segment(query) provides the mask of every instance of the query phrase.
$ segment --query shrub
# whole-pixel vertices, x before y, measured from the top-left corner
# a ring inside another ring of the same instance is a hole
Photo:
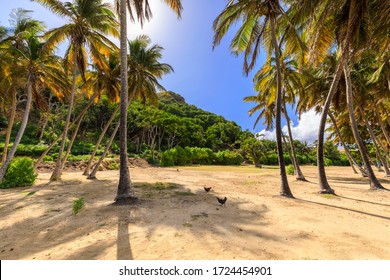
[[[78,214],[80,210],[84,207],[85,204],[84,199],[82,196],[81,198],[75,199],[73,202],[72,206],[73,214],[76,215]]]
[[[174,166],[174,162],[171,151],[169,150],[164,152],[163,152],[161,156],[161,160],[160,162],[161,166],[165,166],[166,167],[170,166]]]
[[[220,151],[216,153],[215,154],[216,162],[217,164],[226,165],[240,165],[244,160],[243,156],[239,153],[233,151],[225,150],[224,151]]]
[[[290,164],[286,167],[286,171],[288,175],[294,175],[294,170],[295,172],[294,167],[292,164]]]
[[[10,164],[6,172],[5,176],[3,180],[0,184],[0,188],[9,188],[29,186],[33,185],[37,177],[37,175],[34,168],[32,159],[27,157],[19,157],[13,159]]]

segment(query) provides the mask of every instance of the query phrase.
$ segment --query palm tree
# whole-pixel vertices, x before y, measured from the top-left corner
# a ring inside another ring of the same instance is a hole
[[[254,66],[262,41],[266,39],[269,41],[275,57],[275,61],[277,76],[277,91],[275,104],[276,110],[275,120],[277,147],[281,182],[281,189],[280,194],[287,197],[294,198],[288,183],[283,153],[282,129],[281,124],[282,98],[282,80],[280,56],[281,52],[276,32],[276,21],[279,16],[284,13],[281,4],[279,0],[269,0],[265,1],[251,0],[230,0],[226,7],[215,20],[213,25],[214,31],[214,39],[213,46],[218,45],[232,25],[238,21],[241,21],[241,26],[234,36],[230,47],[235,55],[244,52],[244,71],[247,75]]]
[[[368,34],[366,27],[375,26],[371,29],[376,31],[377,38],[382,37],[378,34],[383,33],[383,29],[388,30],[389,22],[388,16],[384,16],[389,10],[390,4],[386,1],[375,0],[371,1],[361,0],[343,0],[339,1],[325,0],[291,0],[287,1],[291,6],[292,16],[296,21],[300,27],[308,31],[307,41],[311,42],[309,56],[309,61],[315,61],[314,57],[324,57],[336,42],[339,53],[338,63],[322,111],[318,136],[318,141],[317,156],[320,186],[320,193],[335,193],[327,181],[324,164],[324,133],[328,112],[339,83],[340,79],[345,67],[349,67],[350,54],[356,54],[362,46],[358,45],[367,40],[362,40],[361,35]],[[379,181],[373,181],[374,188],[381,188]],[[382,21],[372,21],[373,17],[380,17]],[[378,7],[383,7],[378,14]],[[350,74],[347,70],[346,74]]]
[[[149,37],[145,35],[140,35],[135,40],[129,41],[128,70],[129,75],[128,79],[130,102],[134,99],[140,99],[145,105],[147,101],[152,104],[156,105],[158,100],[157,90],[165,91],[165,88],[157,81],[165,75],[173,71],[173,68],[168,64],[159,62],[162,56],[162,47],[156,44],[149,47],[151,41]],[[89,176],[88,179],[95,179],[99,166],[106,155],[111,144],[119,127],[120,122],[115,128],[106,146],[105,150]]]
[[[111,102],[119,102],[120,86],[120,76],[119,51],[110,53],[110,55],[107,59],[108,68],[104,69],[100,69],[97,67],[96,71],[91,71],[87,76],[87,82],[85,85],[85,87],[92,91],[100,93],[105,93]],[[114,111],[109,119],[105,125],[98,139],[85,168],[83,175],[89,175],[91,166],[99,146],[104,136],[112,122],[116,116],[119,110],[119,105]]]
[[[127,147],[127,117],[128,95],[127,62],[127,28],[126,5],[129,11],[130,18],[133,22],[136,18],[142,25],[145,20],[149,20],[152,16],[152,14],[148,0],[116,0],[116,6],[119,13],[120,25],[120,50],[121,72],[120,116],[120,175],[117,193],[115,200],[116,204],[131,203],[137,199],[133,192],[128,164]],[[165,3],[169,5],[176,14],[180,17],[182,6],[180,0],[164,0]]]
[[[68,108],[68,113],[65,121],[64,132],[61,142],[55,167],[50,180],[61,180],[62,152],[63,154],[72,111],[77,85],[77,70],[84,79],[85,75],[85,70],[87,66],[87,47],[94,63],[104,67],[104,56],[109,54],[110,50],[116,46],[104,35],[118,36],[117,28],[118,24],[109,4],[101,2],[103,0],[75,0],[72,2],[62,2],[58,0],[31,0],[41,4],[69,22],[64,25],[51,30],[46,34],[47,38],[46,48],[53,48],[66,38],[69,40],[69,46],[66,51],[66,58],[67,62],[66,67],[71,66],[72,85]]]
[[[20,83],[25,81],[21,81],[16,77],[11,75],[12,71],[11,71],[15,66],[16,60],[16,56],[10,53],[16,49],[21,48],[23,44],[22,42],[26,33],[34,30],[38,32],[42,31],[44,27],[41,21],[31,19],[30,11],[19,8],[20,9],[14,9],[10,15],[11,19],[10,21],[11,25],[9,28],[2,27],[0,30],[0,47],[2,59],[1,58],[2,64],[1,70],[2,70],[1,86],[5,98],[9,100],[9,93],[11,98],[11,106],[5,140],[3,153],[2,156],[2,163],[6,160],[11,133],[16,113],[17,99],[17,88],[21,86]]]
[[[44,50],[44,44],[38,34],[39,29],[32,29],[24,33],[18,44],[18,47],[12,46],[10,48],[16,59],[15,67],[11,69],[13,76],[25,77],[26,85],[24,89],[27,94],[26,106],[20,128],[15,138],[13,146],[8,155],[0,170],[0,181],[3,179],[8,166],[14,155],[22,137],[27,124],[32,101],[34,96],[38,105],[40,92],[43,88],[48,87],[56,94],[60,96],[64,92],[68,86],[67,81],[64,77],[63,68],[59,66],[62,64],[60,58]]]

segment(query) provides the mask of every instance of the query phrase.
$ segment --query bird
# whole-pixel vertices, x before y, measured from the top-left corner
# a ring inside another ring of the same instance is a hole
[[[227,197],[225,197],[222,199],[217,197],[218,202],[222,205],[220,206],[225,205],[226,201],[227,201]]]
[[[211,187],[204,187],[204,189],[207,193],[208,192],[213,188]]]

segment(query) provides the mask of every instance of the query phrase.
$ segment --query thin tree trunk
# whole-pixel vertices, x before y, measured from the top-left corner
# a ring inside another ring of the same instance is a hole
[[[92,171],[87,178],[88,179],[96,179],[96,175],[101,164],[107,154],[110,147],[113,141],[120,126],[120,122],[118,122],[118,123],[113,131],[109,140],[103,153],[100,157],[98,161],[94,167]]]
[[[317,162],[319,177],[319,181],[320,193],[327,194],[335,194],[334,190],[330,186],[327,180],[325,169],[324,158],[324,135],[325,127],[330,106],[333,98],[337,90],[337,87],[341,77],[343,65],[344,65],[345,56],[344,53],[338,63],[332,82],[330,89],[328,94],[322,111],[318,133],[317,150]]]
[[[13,145],[4,162],[0,170],[0,182],[3,180],[6,173],[8,167],[15,154],[17,148],[20,142],[25,130],[28,120],[31,106],[32,102],[32,87],[31,78],[30,76],[27,88],[27,100],[26,107],[21,124],[21,125],[14,141]]]
[[[9,118],[8,123],[5,140],[3,152],[2,157],[2,161],[0,162],[4,163],[7,157],[8,149],[11,135],[12,129],[13,126],[16,113],[16,107],[17,101],[16,97],[17,93],[15,88],[13,85],[11,89],[12,98],[11,109]]]
[[[120,51],[121,61],[120,65],[121,79],[120,108],[120,173],[119,180],[115,202],[117,204],[126,204],[134,202],[138,198],[134,195],[134,191],[132,185],[128,163],[127,146],[127,116],[128,94],[128,77],[127,73],[128,69],[127,60],[127,33],[126,0],[120,0]]]
[[[280,195],[291,198],[293,198],[293,195],[289,186],[286,172],[283,151],[281,119],[282,92],[281,66],[280,65],[280,51],[276,36],[275,27],[275,13],[272,13],[270,18],[271,34],[272,43],[274,48],[277,72],[277,86],[276,109],[276,131],[277,149],[279,164],[281,183]]]
[[[45,115],[44,120],[41,130],[39,137],[39,142],[41,142],[44,135],[44,132],[48,123],[48,116],[46,116]]]
[[[89,101],[87,105],[82,111],[79,115],[80,117],[78,121],[76,122],[76,126],[69,144],[64,158],[61,165],[61,173],[63,169],[70,153],[74,142],[77,135],[82,121],[86,113],[90,107],[94,102],[94,100],[98,94],[98,91],[91,96]]]
[[[286,137],[283,133],[282,137],[283,143],[284,143],[290,159],[292,165],[293,163],[294,167],[294,171],[295,169],[295,163],[292,158],[291,149],[288,148],[289,145],[288,144],[286,138]]]
[[[99,137],[99,138],[89,159],[85,168],[83,175],[84,175],[88,176],[90,173],[90,169],[95,156],[99,146],[101,142],[109,127],[114,119],[116,115],[119,110],[120,106],[118,106],[113,113],[108,121],[105,125],[102,132]]]
[[[382,133],[383,133],[388,144],[390,147],[390,137],[383,121],[381,115],[380,117],[380,113],[374,108],[374,110],[378,119],[378,121],[381,127],[382,131]]]
[[[343,139],[340,131],[338,127],[335,119],[332,113],[329,110],[328,114],[335,128],[336,132],[343,147],[349,161],[354,172],[355,173],[357,174],[358,173],[354,167],[355,164],[358,168],[360,172],[363,177],[367,177],[367,175],[365,171],[357,162],[350,152]]]
[[[390,171],[386,161],[381,154],[381,153],[380,149],[378,145],[378,141],[367,119],[364,114],[364,112],[360,104],[359,103],[358,107],[360,114],[361,114],[365,124],[366,125],[375,148],[377,152],[377,156],[379,157],[379,161],[381,162],[383,167],[385,171],[385,175],[386,177],[390,177]]]
[[[359,133],[357,124],[354,113],[353,101],[352,88],[352,83],[350,77],[349,70],[347,64],[343,67],[344,69],[344,74],[346,83],[347,105],[349,113],[352,130],[356,143],[358,147],[367,172],[371,189],[385,189],[380,183],[376,177],[372,169],[367,152],[366,151],[362,140]]]
[[[49,146],[42,154],[38,159],[34,165],[34,168],[37,169],[37,168],[40,164],[45,156],[46,156],[59,140],[61,140],[64,134],[64,130]],[[78,123],[82,116],[83,111],[85,110],[85,107],[81,113],[80,111],[80,113],[70,125],[71,126],[74,124]]]
[[[76,55],[75,54],[73,59],[72,66],[72,87],[68,111],[65,123],[63,135],[60,146],[58,154],[58,156],[54,170],[50,178],[50,181],[54,181],[61,180],[62,155],[64,150],[67,137],[68,129],[69,129],[70,119],[73,108],[74,97],[76,89],[77,67]]]
[[[298,160],[296,155],[295,148],[293,142],[293,140],[291,128],[290,119],[287,113],[286,108],[284,108],[284,113],[287,123],[288,132],[289,136],[290,147],[292,152],[292,156],[293,156],[292,160],[294,163],[294,167],[296,178],[297,180],[306,181],[306,180],[300,168]]]

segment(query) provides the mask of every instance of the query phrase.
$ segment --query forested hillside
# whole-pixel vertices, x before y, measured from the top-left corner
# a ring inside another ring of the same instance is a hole
[[[194,164],[240,164],[245,162],[259,166],[264,165],[277,165],[276,145],[275,141],[256,139],[255,135],[248,131],[244,131],[235,122],[229,121],[222,117],[187,103],[181,95],[173,92],[160,92],[157,104],[148,104],[135,100],[131,102],[128,111],[128,152],[133,157],[143,157],[153,164],[160,164],[164,166]],[[97,150],[98,157],[102,154],[118,122],[117,104],[104,97],[89,107],[81,123],[68,157],[68,161],[87,161],[111,116],[114,115],[114,119],[107,131]],[[46,111],[34,109],[24,135],[16,153],[17,156],[29,156],[38,159],[53,142],[57,140],[63,129],[66,108],[55,98],[46,92],[45,98],[48,106]],[[298,161],[303,164],[315,164],[315,146],[295,140],[294,145],[298,154]],[[346,157],[337,150],[336,146],[329,142],[326,149],[327,165],[344,165],[348,164]],[[77,105],[70,120],[74,123],[90,101],[82,95],[77,101]],[[118,140],[118,134],[108,149],[107,157],[115,158],[119,155]],[[54,146],[44,157],[42,161],[51,162],[56,161],[59,145],[58,141]],[[1,125],[2,132],[7,126],[7,118],[3,110]],[[16,133],[20,125],[16,124],[13,129],[12,138]],[[291,164],[289,153],[285,153],[286,161]],[[1,136],[1,149],[4,144],[4,132]],[[71,136],[77,126],[73,125],[70,129]],[[67,145],[71,142],[68,138]]]

